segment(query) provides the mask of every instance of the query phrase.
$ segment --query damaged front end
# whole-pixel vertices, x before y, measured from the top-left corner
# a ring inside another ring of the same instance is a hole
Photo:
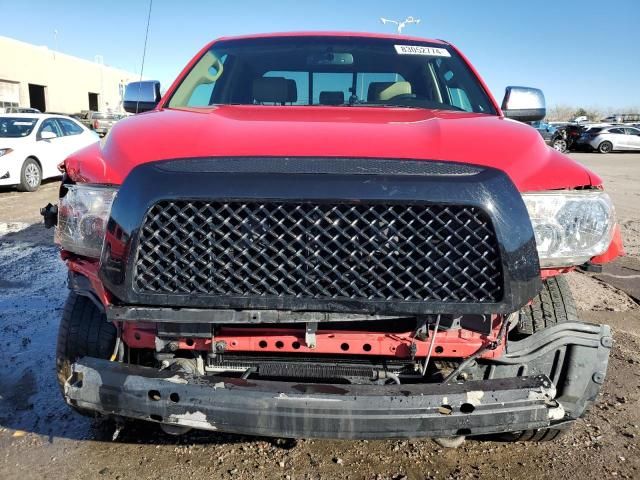
[[[524,338],[510,336],[522,308],[541,291],[541,277],[533,229],[521,195],[503,171],[467,165],[391,160],[333,159],[228,159],[162,161],[136,167],[118,189],[100,189],[99,219],[108,204],[108,221],[91,223],[104,238],[100,261],[85,261],[68,254],[71,289],[92,299],[105,320],[118,327],[112,358],[77,357],[64,384],[65,400],[77,408],[119,418],[133,418],[156,422],[173,431],[194,428],[267,436],[319,438],[380,438],[465,436],[556,427],[580,417],[595,399],[605,375],[612,340],[609,327],[570,321],[551,326]]]
[[[398,363],[381,362],[379,371],[390,371],[390,376],[373,375],[374,363],[322,362],[312,363],[290,359],[284,365],[271,358],[228,362],[223,373],[223,362],[212,362],[219,367],[217,372],[200,371],[196,361],[185,368],[185,359],[177,363],[178,368],[161,369],[84,357],[73,365],[73,372],[64,389],[67,401],[78,408],[120,417],[146,420],[167,425],[257,435],[299,438],[392,438],[468,436],[552,427],[579,418],[595,399],[605,376],[612,336],[608,327],[575,322],[558,325],[523,340],[509,343],[500,358],[477,360],[461,371],[455,381],[419,382],[403,375]],[[447,362],[434,360],[434,368]],[[291,375],[297,379],[287,378],[283,368]]]

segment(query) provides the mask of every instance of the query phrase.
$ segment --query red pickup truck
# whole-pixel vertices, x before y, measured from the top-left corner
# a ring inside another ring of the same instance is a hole
[[[612,204],[597,175],[546,145],[536,130],[525,124],[545,117],[544,95],[536,88],[508,87],[501,109],[467,59],[450,43],[395,35],[313,32],[221,38],[201,49],[161,99],[158,82],[136,82],[126,88],[125,109],[141,113],[117,123],[103,145],[91,146],[66,159],[58,206],[43,209],[47,224],[57,224],[56,237],[69,270],[69,296],[61,322],[57,353],[57,373],[66,403],[83,413],[156,422],[167,432],[179,434],[191,428],[283,437],[373,438],[430,437],[454,444],[469,436],[496,435],[515,440],[550,440],[583,414],[596,398],[605,376],[612,339],[608,326],[580,322],[563,273],[580,267],[593,269],[623,253]]]

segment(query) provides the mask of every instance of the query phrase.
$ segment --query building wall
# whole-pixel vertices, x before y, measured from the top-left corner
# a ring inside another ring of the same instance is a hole
[[[30,107],[29,84],[45,86],[46,110],[52,112],[73,113],[89,109],[89,92],[97,93],[100,111],[122,112],[122,94],[125,84],[139,79],[140,75],[50,50],[44,46],[37,46],[0,36],[0,101],[16,97],[15,83],[19,83],[19,107]]]

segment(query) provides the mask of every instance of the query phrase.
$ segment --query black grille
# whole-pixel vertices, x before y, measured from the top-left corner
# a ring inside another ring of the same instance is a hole
[[[187,201],[160,201],[148,211],[141,228],[134,270],[134,287],[140,293],[200,296],[217,296],[375,301],[496,302],[502,299],[503,283],[499,251],[494,231],[488,216],[476,207],[464,206],[377,204],[311,204],[307,203]]]

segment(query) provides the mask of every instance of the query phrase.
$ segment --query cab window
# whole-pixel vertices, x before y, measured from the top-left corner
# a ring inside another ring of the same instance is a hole
[[[82,134],[83,130],[78,124],[71,120],[61,118],[57,120],[60,125],[65,136],[75,135]]]

